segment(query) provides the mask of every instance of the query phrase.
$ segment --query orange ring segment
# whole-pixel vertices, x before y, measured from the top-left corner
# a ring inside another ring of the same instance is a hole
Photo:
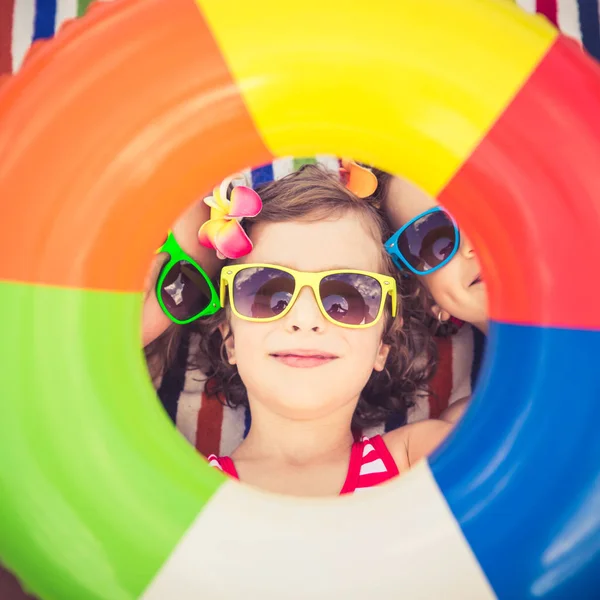
[[[0,255],[12,259],[0,261],[0,280],[113,291],[141,291],[144,275],[153,251],[146,240],[164,238],[164,227],[189,204],[227,174],[245,166],[249,155],[257,165],[273,160],[251,118],[210,31],[196,5],[189,0],[151,1],[124,0],[116,11],[100,3],[85,20],[71,22],[50,50],[42,45],[24,66],[25,75],[8,83],[0,101],[0,179],[2,183],[3,218],[0,227]],[[73,73],[89,73],[72,95],[68,92]],[[94,219],[83,213],[81,207],[91,203],[98,207]],[[113,42],[108,48],[103,31],[110,24]],[[90,242],[102,230],[103,243]],[[153,148],[145,162],[143,148]],[[35,206],[37,219],[31,219],[31,206]],[[49,60],[58,62],[46,71]],[[52,194],[46,187],[52,180]],[[25,86],[27,102],[22,101]],[[51,92],[61,87],[61,94]]]

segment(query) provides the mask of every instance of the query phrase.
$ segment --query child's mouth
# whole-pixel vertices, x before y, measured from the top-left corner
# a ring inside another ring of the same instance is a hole
[[[329,363],[338,358],[338,357],[330,353],[310,350],[311,351],[299,350],[289,350],[270,354],[271,356],[280,362],[288,366],[296,368],[311,368],[321,366]]]
[[[481,275],[478,275],[472,282],[470,285],[470,287],[472,286],[483,282]]]

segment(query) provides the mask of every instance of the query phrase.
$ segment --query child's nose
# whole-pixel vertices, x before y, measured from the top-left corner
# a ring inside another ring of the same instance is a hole
[[[467,258],[471,258],[476,256],[471,242],[467,236],[461,232],[461,235],[459,251],[461,254]]]
[[[322,331],[326,323],[326,321],[321,312],[318,305],[312,289],[308,287],[304,287],[300,292],[299,296],[286,317],[286,327],[293,331],[313,331],[317,332]]]

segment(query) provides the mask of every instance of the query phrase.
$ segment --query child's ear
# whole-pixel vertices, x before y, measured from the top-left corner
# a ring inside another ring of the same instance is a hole
[[[434,318],[441,324],[447,322],[451,318],[451,314],[447,311],[444,310],[436,304],[432,308],[432,313]]]
[[[219,330],[224,340],[224,344],[225,350],[227,354],[227,359],[230,365],[236,365],[235,354],[235,349],[234,338],[232,330],[229,321],[225,321],[219,325]]]
[[[390,345],[381,342],[376,356],[374,364],[373,369],[379,372],[383,371],[390,351]]]

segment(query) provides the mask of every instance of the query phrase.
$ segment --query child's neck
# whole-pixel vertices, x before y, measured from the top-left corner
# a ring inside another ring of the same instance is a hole
[[[292,466],[301,466],[330,461],[336,455],[347,456],[352,445],[353,439],[350,425],[356,402],[350,403],[325,416],[309,420],[294,420],[268,410],[265,406],[251,401],[252,425],[247,437],[234,454],[234,458],[247,459],[265,459]]]

